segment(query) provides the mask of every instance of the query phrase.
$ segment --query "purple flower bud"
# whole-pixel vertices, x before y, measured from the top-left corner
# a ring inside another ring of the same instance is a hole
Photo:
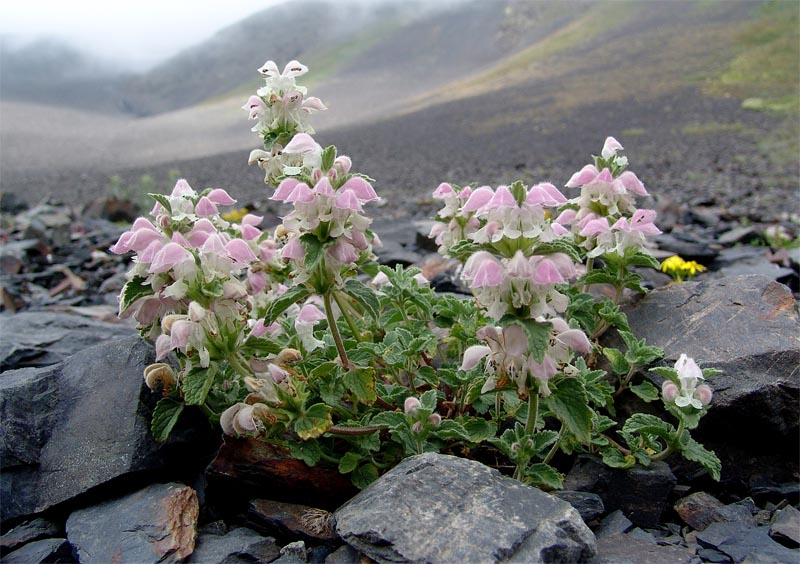
[[[415,415],[422,403],[417,398],[413,397],[407,397],[404,403],[404,411],[406,415]]]
[[[434,428],[438,428],[440,426],[442,418],[441,417],[438,413],[433,413],[428,417],[428,421]]]
[[[679,394],[679,389],[677,385],[667,379],[662,385],[662,393],[665,400],[669,402],[673,402]]]
[[[697,387],[695,391],[694,396],[700,401],[703,406],[707,406],[711,401],[713,394],[711,388],[707,385],[704,384]]]
[[[417,422],[412,425],[412,431],[417,434],[422,432],[423,428],[423,424],[421,422]]]

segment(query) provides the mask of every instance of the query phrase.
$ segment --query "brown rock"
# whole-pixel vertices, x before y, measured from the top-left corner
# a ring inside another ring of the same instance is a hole
[[[336,535],[331,529],[329,525],[331,514],[326,511],[303,505],[279,502],[263,499],[258,499],[251,502],[248,516],[254,524],[265,528],[270,535],[300,537],[305,540],[330,541],[335,539]]]

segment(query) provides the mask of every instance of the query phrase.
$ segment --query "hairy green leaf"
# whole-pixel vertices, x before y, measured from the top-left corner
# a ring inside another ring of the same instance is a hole
[[[318,437],[325,433],[333,424],[329,406],[323,403],[318,403],[310,407],[301,415],[294,420],[294,429],[298,436],[304,441]]]
[[[348,451],[340,460],[338,467],[339,472],[343,474],[349,473],[353,471],[357,468],[358,464],[362,459],[362,456],[358,454],[351,451]]]
[[[567,429],[583,443],[587,443],[591,440],[592,420],[593,413],[588,404],[588,397],[582,383],[577,378],[564,378],[558,382],[556,387],[551,385],[552,394],[546,400],[547,408],[565,425]]]
[[[380,303],[376,294],[373,290],[357,279],[349,279],[345,282],[344,291],[355,300],[377,321],[380,317]]]
[[[156,193],[148,193],[149,198],[150,197],[163,207],[166,211],[170,216],[172,213],[171,205],[167,196],[162,194]]]
[[[351,481],[357,488],[362,489],[366,488],[367,486],[378,478],[378,470],[373,464],[369,463],[358,467],[351,473]]]
[[[140,298],[155,294],[150,284],[145,283],[146,278],[137,276],[128,281],[124,286],[120,296],[119,315],[121,315],[135,302]]]
[[[522,319],[511,316],[505,316],[500,320],[500,324],[505,327],[512,325],[517,325],[524,329],[527,334],[528,338],[529,351],[536,361],[541,363],[548,348],[550,336],[552,331],[552,324],[549,322],[540,322],[533,319]]]
[[[352,393],[354,398],[359,402],[368,405],[370,405],[376,401],[377,397],[375,387],[374,371],[370,368],[368,369],[356,369],[350,370],[344,373],[342,380],[346,388]]]
[[[682,438],[680,447],[683,455],[687,460],[697,462],[706,469],[715,481],[720,481],[721,466],[721,462],[714,452],[706,450],[702,445],[690,437],[687,431]]]
[[[649,402],[657,400],[659,397],[659,390],[651,383],[645,380],[639,384],[630,387],[631,391],[645,402]]]
[[[305,251],[304,262],[304,268],[309,271],[312,271],[319,263],[321,261],[324,254],[325,247],[313,233],[306,233],[300,237],[300,241],[303,246]]]
[[[151,422],[151,431],[156,441],[161,442],[167,439],[173,428],[177,422],[184,408],[184,402],[165,397],[159,400],[154,410]]]
[[[268,325],[272,323],[285,311],[292,305],[306,298],[311,294],[311,290],[307,287],[302,285],[298,285],[290,288],[283,294],[277,298],[272,302],[267,310],[264,323]]]
[[[184,394],[184,400],[187,405],[202,405],[205,401],[219,368],[218,364],[213,363],[207,368],[197,367],[188,372],[184,377],[182,389]]]
[[[322,452],[319,443],[316,441],[304,441],[300,442],[292,441],[288,443],[292,457],[301,460],[307,465],[311,467],[315,466],[321,458]]]
[[[445,440],[459,440],[470,441],[471,439],[470,435],[461,423],[453,420],[443,419],[440,424],[440,426],[432,433],[436,436]]]
[[[525,472],[526,482],[534,486],[542,488],[546,490],[557,490],[563,488],[563,475],[554,468],[548,464],[542,463],[536,463],[529,466]]]
[[[610,363],[614,374],[619,375],[626,375],[630,369],[630,366],[623,353],[617,349],[609,347],[603,348],[603,353]]]

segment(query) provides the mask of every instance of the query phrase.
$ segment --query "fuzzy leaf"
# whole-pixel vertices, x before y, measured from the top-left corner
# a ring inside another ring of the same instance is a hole
[[[375,387],[374,371],[371,369],[354,369],[344,373],[342,380],[345,386],[353,395],[357,401],[367,405],[370,405],[376,401],[377,397]]]
[[[321,161],[321,171],[328,171],[332,167],[336,157],[337,153],[336,146],[331,145],[322,150]]]
[[[558,253],[562,253],[567,255],[571,258],[573,262],[580,263],[582,260],[579,252],[575,244],[566,239],[557,239],[547,243],[541,243],[536,245],[536,255],[544,255]]]
[[[604,270],[594,270],[581,277],[576,281],[576,284],[581,285],[609,284],[612,285],[616,284],[617,280],[616,276]]]
[[[182,388],[185,403],[189,405],[201,405],[204,403],[213,383],[219,367],[216,363],[212,363],[207,369],[201,368],[196,368],[187,373],[184,378]]]
[[[299,237],[305,251],[304,262],[304,268],[309,271],[312,271],[320,262],[323,256],[325,248],[322,242],[321,243],[315,234],[307,233]]]
[[[606,298],[602,303],[598,311],[599,316],[610,325],[621,330],[630,331],[626,314],[620,310],[619,306],[615,305],[611,300]]]
[[[294,442],[295,441],[289,443],[290,452],[292,457],[303,461],[307,465],[311,467],[315,466],[319,461],[321,457],[321,449],[319,443],[316,441],[310,441]]]
[[[408,424],[404,414],[396,411],[383,411],[385,412],[380,412],[373,417],[370,422],[370,426],[384,426],[390,429],[395,429],[403,425]]]
[[[439,428],[436,429],[433,434],[438,437],[445,440],[459,440],[470,441],[471,439],[470,435],[461,423],[447,419],[443,419],[440,424]]]
[[[623,375],[627,374],[631,367],[622,352],[617,349],[609,347],[607,347],[602,350],[604,355],[609,361],[614,374],[619,375]]]
[[[659,390],[651,383],[645,380],[639,384],[630,387],[631,391],[645,402],[649,402],[657,400],[659,397]]]
[[[363,306],[366,311],[376,320],[380,318],[380,303],[376,293],[362,282],[356,279],[349,279],[345,282],[344,289],[345,292]]]
[[[362,458],[362,456],[358,454],[351,451],[348,451],[340,460],[339,464],[338,469],[341,474],[346,474],[354,471],[357,467]]]
[[[351,481],[357,488],[362,489],[366,488],[367,486],[378,478],[378,470],[373,464],[369,463],[358,467],[351,473]]]
[[[419,397],[423,409],[428,410],[431,412],[435,411],[437,402],[437,390],[428,390]]]
[[[311,290],[307,287],[302,285],[292,287],[272,302],[267,310],[264,323],[268,325],[272,323],[285,311],[292,305],[306,298],[311,294]]]
[[[469,441],[475,443],[479,443],[495,436],[497,432],[497,424],[482,418],[476,417],[461,421],[469,437]]]
[[[700,463],[708,472],[715,481],[720,481],[721,466],[721,462],[714,452],[706,450],[702,445],[690,437],[688,433],[685,433],[680,446],[683,456],[688,460]]]
[[[634,456],[630,455],[625,456],[614,447],[610,447],[604,451],[602,457],[603,463],[612,468],[631,468],[636,464],[636,460]]]
[[[166,397],[159,400],[154,410],[151,422],[151,431],[156,441],[161,442],[167,439],[173,428],[177,422],[184,408],[185,403]]]
[[[533,319],[521,319],[511,316],[505,316],[499,321],[502,326],[518,325],[524,329],[528,336],[528,345],[529,351],[537,362],[541,363],[548,348],[549,341],[552,330],[552,324],[549,322],[540,322]]]
[[[676,429],[670,424],[653,415],[638,413],[634,413],[625,423],[623,428],[626,433],[638,433],[644,435],[654,435],[662,438],[667,442],[671,441]]]
[[[675,369],[670,367],[654,367],[649,369],[650,372],[653,372],[663,377],[668,380],[678,383],[678,377],[677,373]]]
[[[547,405],[550,410],[559,420],[563,422],[567,429],[583,443],[587,443],[591,440],[592,420],[593,413],[588,404],[588,397],[582,383],[577,378],[566,378],[560,381],[547,399]]]
[[[629,266],[642,266],[652,268],[656,270],[661,270],[661,263],[651,255],[645,252],[639,251],[626,259]]]
[[[294,421],[294,430],[303,441],[318,437],[325,433],[333,424],[330,412],[330,407],[322,403],[313,405]]]
[[[167,196],[163,194],[155,193],[148,193],[149,198],[150,197],[163,207],[166,211],[168,215],[172,215],[171,205]]]
[[[120,296],[119,315],[122,315],[134,302],[143,297],[153,295],[154,292],[150,284],[145,283],[146,278],[137,276],[128,281],[124,286]]]
[[[525,472],[526,482],[534,486],[549,490],[555,490],[563,488],[563,476],[554,468],[548,464],[540,463],[535,463],[528,467]]]

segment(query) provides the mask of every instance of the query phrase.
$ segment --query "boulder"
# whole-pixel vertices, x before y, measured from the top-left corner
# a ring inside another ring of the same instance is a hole
[[[270,562],[279,556],[279,548],[272,537],[264,537],[249,528],[236,528],[223,535],[199,533],[195,548],[187,562],[191,564],[229,564],[248,561],[261,562]]]
[[[53,522],[40,518],[22,524],[7,532],[0,537],[0,554],[14,550],[25,544],[35,541],[47,538],[52,538],[58,536],[61,531],[60,527]]]
[[[73,562],[71,546],[65,538],[48,538],[29,543],[3,557],[2,560],[3,564],[43,564],[67,562]]]
[[[82,350],[108,340],[137,334],[133,328],[125,324],[100,322],[82,316],[53,312],[38,311],[36,312],[22,312],[12,315],[7,314],[0,316],[0,324],[3,328],[3,338],[0,342],[0,371],[26,367],[41,367],[55,364]]]
[[[451,456],[427,453],[406,459],[337,510],[334,515],[336,530],[341,538],[360,552],[381,563],[403,563],[420,562],[449,564],[455,562],[587,562],[595,553],[595,538],[576,510],[567,503],[537,489],[521,484],[480,463]]]
[[[775,511],[770,526],[769,533],[771,537],[787,547],[794,548],[800,547],[800,511],[791,505],[789,505],[784,508]]]
[[[798,562],[800,558],[800,549],[790,549],[774,541],[769,535],[769,528],[764,526],[753,526],[741,523],[725,522],[718,522],[710,525],[703,531],[697,533],[697,540],[700,546],[714,549],[727,555],[736,563],[745,561],[754,562]]]
[[[263,499],[259,499],[251,501],[248,513],[248,519],[255,527],[279,538],[299,538],[306,541],[317,542],[331,542],[337,537],[330,528],[329,521],[331,516],[329,512],[303,505],[279,502]]]
[[[725,505],[714,497],[704,492],[697,492],[678,500],[674,506],[676,512],[686,524],[696,530],[701,531],[708,527],[712,522],[739,522],[755,526],[756,522],[752,515],[752,510],[742,503]]]
[[[0,486],[3,502],[0,506],[0,519],[6,521],[40,512],[114,479],[137,472],[162,468],[166,459],[163,450],[159,450],[149,430],[152,403],[158,399],[143,383],[143,369],[154,360],[153,348],[136,335],[98,345],[75,354],[63,363],[48,367],[13,370],[0,374],[0,466],[3,476]]]
[[[597,538],[597,557],[591,564],[691,564],[697,561],[694,552],[687,549],[675,546],[664,546],[627,534],[616,533]]]
[[[106,562],[138,564],[177,562],[189,556],[194,550],[199,506],[196,494],[192,488],[176,483],[154,484],[127,496],[73,512],[69,517],[66,525],[68,541],[76,548],[80,563]]]

